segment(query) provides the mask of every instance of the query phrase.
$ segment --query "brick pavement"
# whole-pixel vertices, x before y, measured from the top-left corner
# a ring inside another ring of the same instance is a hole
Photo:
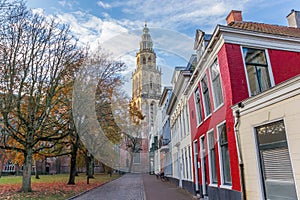
[[[77,197],[71,199],[78,200],[144,200],[144,194],[143,183],[142,178],[140,174],[126,174],[121,177],[92,190]]]
[[[77,200],[189,200],[193,199],[192,195],[179,188],[168,182],[163,182],[155,177],[157,176],[146,174],[126,174],[121,177],[113,181],[103,185],[90,191],[76,197],[71,198]]]
[[[146,200],[189,200],[193,199],[193,196],[187,192],[182,189],[177,187],[169,182],[163,182],[154,175],[142,174],[144,186]]]

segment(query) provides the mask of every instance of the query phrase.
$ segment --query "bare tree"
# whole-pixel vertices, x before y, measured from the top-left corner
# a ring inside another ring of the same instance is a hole
[[[78,48],[74,39],[71,35],[68,26],[58,23],[53,19],[48,19],[36,14],[31,13],[21,1],[17,4],[4,6],[0,9],[6,14],[1,16],[0,41],[0,70],[1,112],[1,121],[4,134],[0,143],[0,148],[15,150],[24,153],[23,177],[21,190],[25,192],[31,192],[31,181],[32,155],[44,149],[51,148],[61,139],[70,133],[66,129],[68,122],[66,116],[69,110],[65,108],[64,103],[67,97],[62,90],[64,89],[64,83],[72,79],[74,73],[81,63],[83,57],[81,52]]]

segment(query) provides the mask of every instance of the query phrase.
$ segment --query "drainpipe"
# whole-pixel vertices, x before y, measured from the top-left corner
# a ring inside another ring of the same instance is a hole
[[[241,147],[239,135],[240,116],[240,110],[236,110],[235,113],[235,122],[234,127],[236,142],[238,157],[240,172],[240,179],[242,191],[242,199],[245,200],[246,200],[246,193],[245,180],[244,169],[244,165],[241,151]],[[240,103],[239,104],[238,106],[242,108],[244,105]]]

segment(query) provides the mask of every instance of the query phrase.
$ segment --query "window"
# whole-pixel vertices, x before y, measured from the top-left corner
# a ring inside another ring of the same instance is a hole
[[[189,179],[189,174],[188,161],[187,153],[187,149],[185,146],[185,162],[186,168],[185,166],[186,172],[186,178]]]
[[[180,138],[183,138],[183,123],[181,115],[182,115],[182,111],[179,115],[178,119],[180,128]]]
[[[188,147],[188,163],[189,167],[188,174],[189,172],[188,177],[190,179],[192,171],[191,166],[191,149],[189,145]]]
[[[251,95],[252,96],[253,96],[270,88],[271,87],[271,83],[269,71],[266,57],[265,52],[264,50],[253,49],[244,47],[243,50],[244,61],[245,63],[248,80],[249,87]]]
[[[186,124],[185,113],[185,109],[183,109],[181,114],[182,118],[183,128],[183,136],[186,136],[187,132],[186,131]]]
[[[264,199],[297,199],[297,195],[294,181],[292,168],[290,158],[286,136],[285,128],[283,120],[279,121],[260,126],[255,128],[256,132],[256,137],[257,141],[260,165],[261,174],[261,178],[263,186]]]
[[[186,178],[186,173],[185,162],[184,155],[184,151],[185,150],[181,149],[181,154],[182,164],[181,162],[182,166],[183,170],[182,168],[183,178]]]
[[[217,59],[216,59],[212,66],[210,68],[210,72],[211,76],[212,86],[214,98],[214,104],[215,108],[218,108],[223,102],[223,98],[221,82],[220,77],[219,65]]]
[[[143,65],[144,64],[146,64],[146,59],[144,55],[142,58]]]
[[[154,103],[153,101],[150,105],[150,124],[152,128],[154,125]]]
[[[214,132],[212,131],[208,133],[208,139],[209,157],[209,167],[210,183],[217,183],[218,181],[217,176],[216,159],[216,152],[215,145]]]
[[[197,121],[199,125],[202,121],[201,105],[199,88],[197,86],[197,88],[194,93],[195,102],[196,106],[197,120]]]
[[[154,77],[150,76],[150,88],[152,91],[153,87],[153,78]]]
[[[230,170],[230,160],[228,148],[228,141],[226,128],[226,124],[224,123],[219,126],[218,125],[219,145],[220,149],[219,153],[221,166],[221,184],[227,185],[231,185],[232,182]]]
[[[186,104],[185,108],[186,106],[186,119],[187,123],[186,126],[188,135],[190,133],[189,122],[190,124],[188,111],[188,107]]]
[[[204,101],[204,105],[205,115],[206,117],[211,114],[210,96],[209,93],[208,85],[207,76],[205,75],[201,81],[202,89],[203,97]]]
[[[134,153],[133,155],[134,157],[133,156],[133,161],[135,164],[139,164],[140,162],[140,153],[138,152],[139,153]]]

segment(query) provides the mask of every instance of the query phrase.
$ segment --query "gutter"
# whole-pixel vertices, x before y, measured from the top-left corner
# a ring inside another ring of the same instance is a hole
[[[235,111],[235,121],[234,128],[236,143],[237,151],[238,155],[238,159],[240,172],[240,180],[242,191],[242,198],[240,199],[246,200],[246,191],[245,180],[244,165],[242,156],[242,152],[241,147],[239,134],[240,116],[240,111],[239,109]],[[245,106],[241,103],[239,103],[238,106],[239,108],[243,108]]]

